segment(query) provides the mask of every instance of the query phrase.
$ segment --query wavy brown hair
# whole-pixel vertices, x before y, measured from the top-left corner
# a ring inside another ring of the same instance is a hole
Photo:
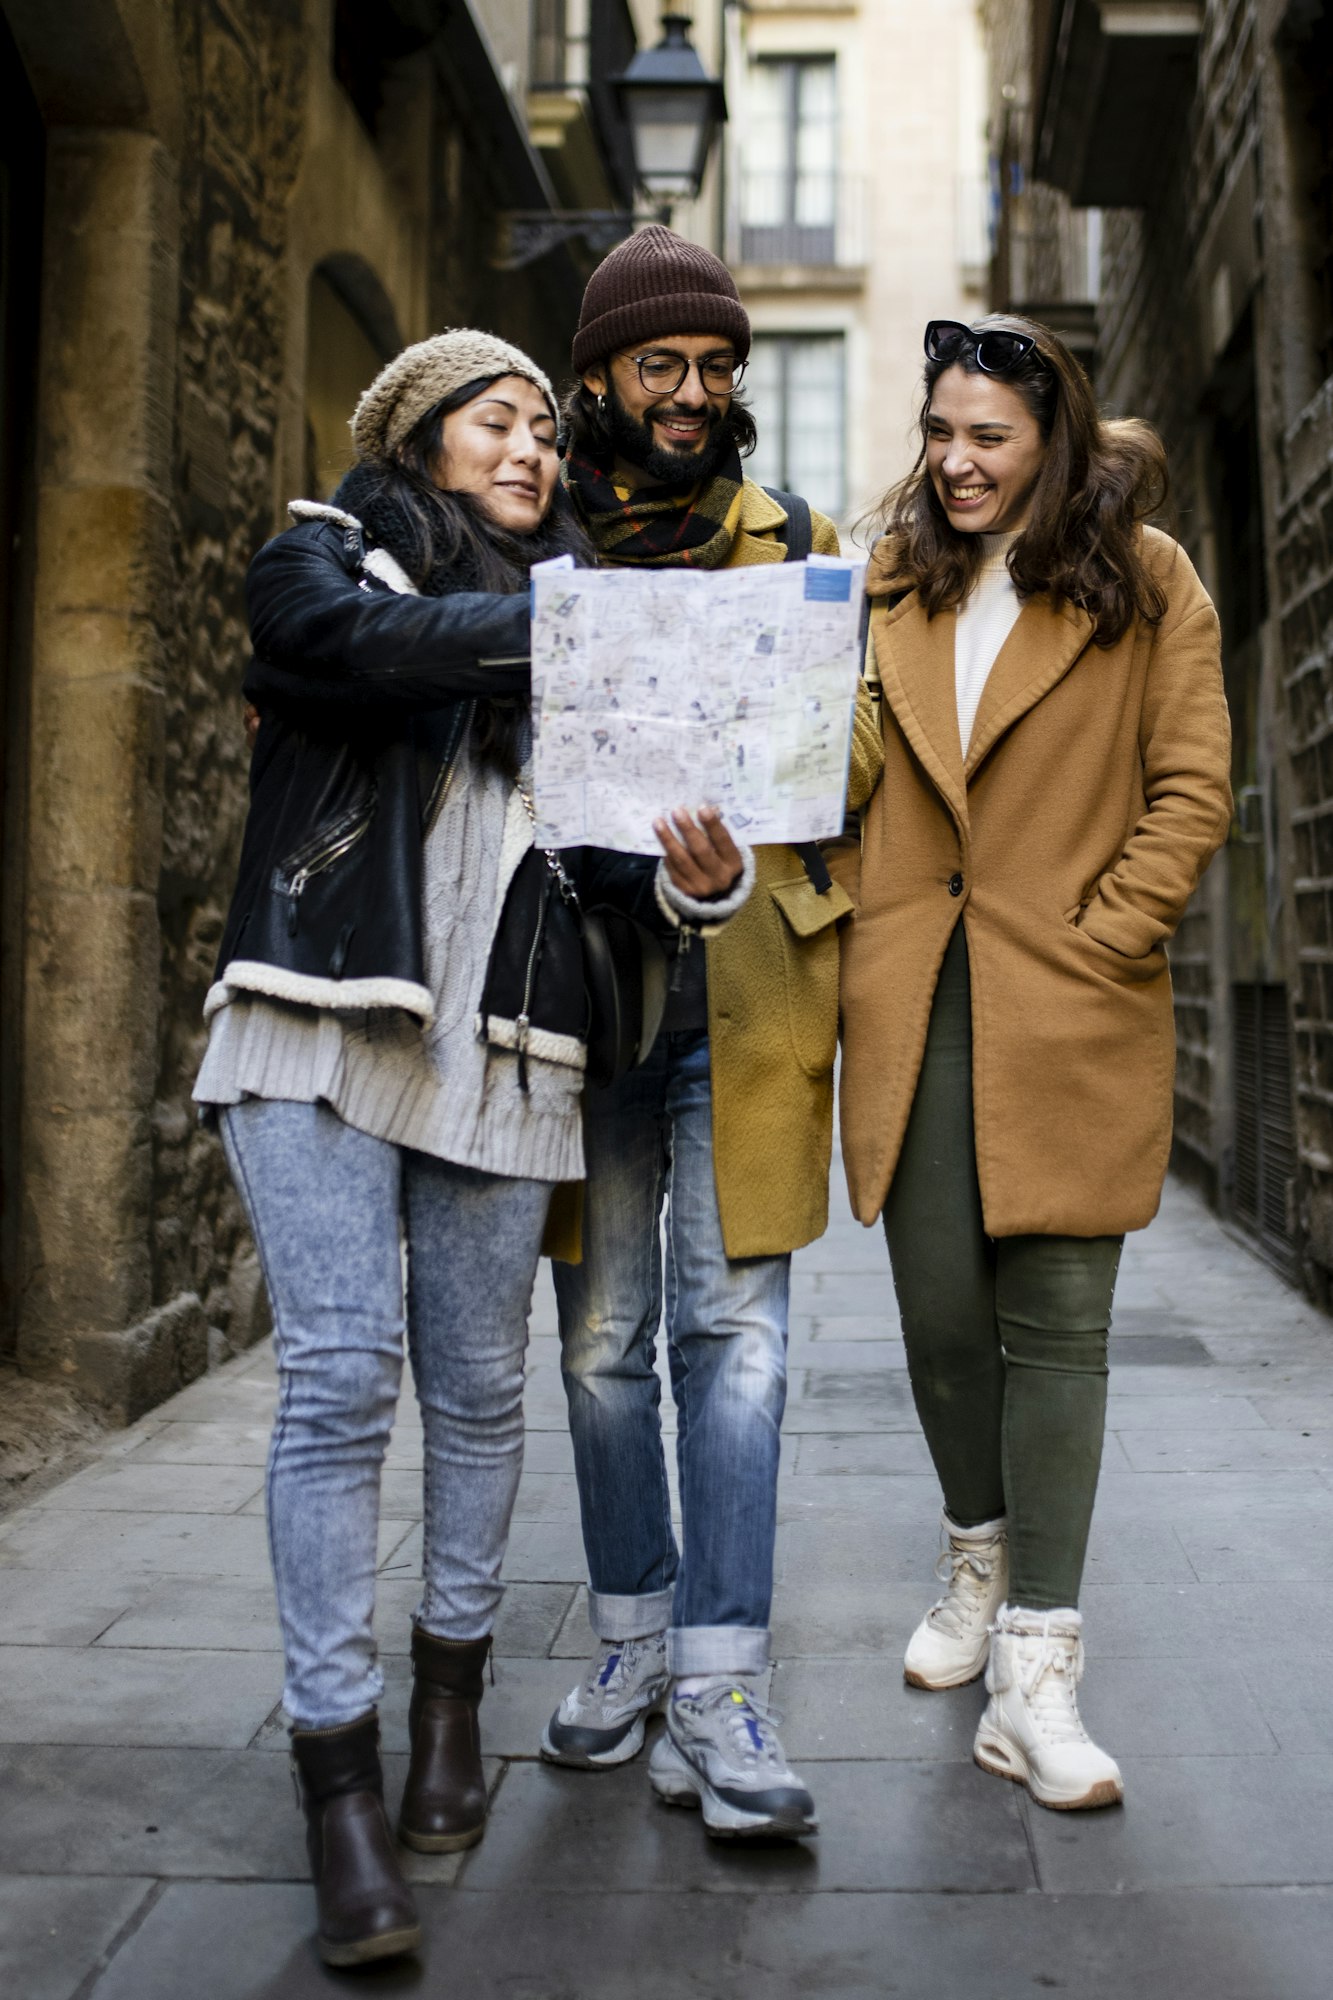
[[[1016,315],[991,315],[973,325],[973,332],[1006,331],[1029,335],[1036,344],[1014,368],[997,377],[1019,393],[1040,430],[1045,450],[1026,525],[1007,558],[1010,574],[1021,599],[1043,593],[1084,610],[1093,620],[1095,642],[1106,648],[1116,643],[1137,617],[1156,625],[1166,613],[1167,597],[1146,563],[1140,526],[1165,506],[1169,484],[1165,450],[1155,430],[1143,421],[1102,419],[1083,368],[1055,333],[1034,321]],[[981,560],[980,536],[958,532],[950,524],[926,468],[927,431],[934,385],[950,366],[977,374],[975,348],[964,345],[950,363],[926,361],[920,449],[912,471],[888,492],[870,519],[884,533],[872,556],[870,593],[879,596],[904,587],[918,589],[928,616],[961,605],[975,583]]]

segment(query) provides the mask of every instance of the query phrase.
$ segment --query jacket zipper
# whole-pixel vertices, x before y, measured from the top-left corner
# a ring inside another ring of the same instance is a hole
[[[527,1053],[531,1022],[531,1009],[534,1000],[537,971],[542,955],[552,887],[549,881],[529,951],[521,1010],[516,1021],[517,1078],[521,1093],[528,1094],[529,1088]]]
[[[323,844],[293,856],[279,876],[279,890],[289,898],[288,933],[293,936],[296,930],[300,897],[311,878],[325,871],[355,846],[367,834],[373,814],[367,812],[360,819],[350,823],[346,820],[324,837]]]
[[[424,820],[424,831],[429,831],[442,804],[456,769],[460,748],[475,714],[476,702],[469,702],[457,723],[428,799]]]

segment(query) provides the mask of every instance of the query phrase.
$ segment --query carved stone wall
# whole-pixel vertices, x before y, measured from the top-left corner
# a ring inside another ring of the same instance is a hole
[[[155,1303],[198,1299],[210,1361],[253,1340],[265,1325],[261,1284],[219,1145],[195,1120],[189,1093],[205,1040],[201,1011],[228,902],[245,809],[245,745],[239,726],[239,681],[247,650],[242,588],[247,562],[272,529],[272,468],[284,370],[284,294],[288,201],[301,157],[310,50],[299,0],[206,0],[178,11],[185,95],[181,179],[179,331],[172,500],[172,611],[167,678],[163,825],[158,904],[161,944],[158,1069],[152,1121],[152,1277]]]
[[[373,88],[352,93],[339,78],[337,34],[351,16],[331,0],[68,0],[0,0],[46,131],[39,382],[29,442],[35,545],[24,656],[10,649],[30,719],[7,753],[24,783],[23,824],[4,852],[20,940],[4,965],[5,1073],[19,1076],[18,1208],[6,1210],[6,1297],[17,1301],[0,1347],[127,1419],[261,1334],[268,1320],[256,1262],[216,1136],[196,1122],[189,1094],[205,1041],[201,1014],[234,878],[248,789],[239,690],[247,654],[244,573],[305,480],[310,309],[333,283],[378,352],[466,319],[501,327],[558,370],[567,354],[578,283],[567,256],[516,274],[491,269],[500,210],[531,204],[535,157],[477,28],[429,0],[363,0],[364,45],[384,67]],[[453,80],[452,53],[463,30],[472,75],[487,87],[485,117]]]

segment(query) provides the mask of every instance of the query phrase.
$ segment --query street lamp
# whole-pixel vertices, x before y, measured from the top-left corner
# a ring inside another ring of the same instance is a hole
[[[690,18],[670,11],[662,16],[663,40],[654,48],[639,51],[614,86],[629,127],[637,177],[645,193],[655,201],[691,200],[697,197],[718,127],[728,117],[723,82],[709,75],[689,38]]]
[[[629,128],[637,182],[650,202],[652,220],[668,220],[671,202],[696,198],[719,127],[727,117],[724,84],[709,75],[689,38],[690,18],[670,11],[662,16],[663,38],[655,48],[638,51],[621,77],[609,79]],[[553,209],[508,212],[501,249],[492,262],[500,269],[520,269],[574,236],[582,236],[593,250],[608,249],[628,235],[643,215],[620,210],[574,211]]]

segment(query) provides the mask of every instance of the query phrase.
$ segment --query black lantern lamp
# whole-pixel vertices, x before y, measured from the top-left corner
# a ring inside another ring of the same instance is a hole
[[[677,12],[662,15],[663,38],[655,48],[639,51],[614,86],[629,127],[638,181],[651,200],[666,202],[696,199],[718,128],[727,116],[724,86],[720,80],[710,77],[689,38],[690,18]]]
[[[636,53],[623,75],[610,80],[628,125],[637,181],[652,205],[651,220],[669,221],[671,202],[696,199],[719,127],[727,116],[724,85],[709,75],[689,38],[690,17],[668,12],[662,16],[663,38],[656,47]],[[550,210],[510,211],[504,218],[504,235],[492,262],[497,269],[521,269],[571,237],[581,236],[594,251],[603,252],[625,237],[644,215],[627,212]]]

